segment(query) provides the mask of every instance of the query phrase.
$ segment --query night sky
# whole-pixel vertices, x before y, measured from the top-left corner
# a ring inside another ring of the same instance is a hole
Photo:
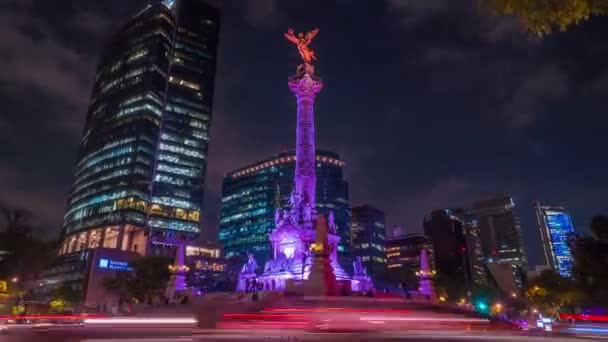
[[[291,26],[298,32],[318,27],[321,31],[312,45],[317,55],[316,71],[326,84],[316,101],[317,147],[337,151],[347,164],[345,169],[353,205],[368,203],[385,210],[389,226],[402,225],[407,232],[420,232],[423,215],[432,209],[470,205],[474,200],[508,192],[513,195],[523,219],[524,235],[532,263],[540,263],[540,245],[531,201],[568,207],[577,229],[585,233],[592,215],[608,212],[608,167],[606,129],[608,122],[608,18],[596,18],[572,30],[542,39],[525,34],[514,20],[481,14],[472,0],[325,0],[289,1],[267,0],[223,0],[223,16],[203,223],[204,237],[216,237],[223,174],[295,145],[295,101],[286,84],[300,60],[296,48],[281,36]],[[0,201],[30,209],[48,237],[58,236],[69,192],[98,56],[109,34],[149,2],[141,0],[70,1],[0,0]]]

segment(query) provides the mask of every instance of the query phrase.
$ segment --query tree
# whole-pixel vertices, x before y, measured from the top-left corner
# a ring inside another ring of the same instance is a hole
[[[516,17],[527,31],[542,36],[546,35],[558,30],[564,31],[571,27],[596,15],[604,15],[608,13],[608,0],[479,0],[482,8],[489,11],[494,14],[512,16]]]
[[[155,297],[162,295],[171,275],[168,267],[172,260],[162,257],[149,256],[140,258],[132,262],[134,270],[131,272],[123,272],[119,273],[113,278],[104,278],[103,285],[107,291],[117,294],[121,299],[129,301],[135,299],[141,302],[145,301],[149,302]]]
[[[63,283],[62,285],[53,291],[52,296],[53,300],[59,300],[66,303],[70,304],[74,306],[78,305],[82,299],[82,291],[74,289],[71,285],[67,283]]]
[[[608,242],[608,216],[603,215],[599,215],[592,218],[592,220],[590,228],[593,233],[597,239],[603,241]]]
[[[2,229],[5,233],[12,234],[17,234],[27,236],[33,231],[32,226],[28,223],[31,219],[32,215],[28,210],[21,208],[12,208],[4,204],[0,204],[0,211],[2,215],[3,223]]]
[[[0,277],[11,278],[16,276],[23,279],[33,276],[49,264],[53,259],[53,249],[51,244],[32,236],[33,226],[29,223],[32,217],[30,212],[21,208],[12,208],[6,205],[0,204],[0,250],[7,251],[9,255],[3,256],[5,260],[0,265]]]
[[[552,315],[557,316],[560,311],[565,310],[572,313],[576,307],[580,306],[583,302],[584,296],[582,291],[578,285],[574,280],[568,278],[562,277],[552,270],[547,270],[537,277],[530,280],[523,292],[525,297],[535,308]]]
[[[574,271],[578,282],[588,296],[589,300],[586,304],[590,306],[603,305],[608,306],[608,216],[595,216],[592,220],[590,229],[594,233],[595,237],[584,236],[573,238],[571,242],[571,249],[573,253],[574,261]]]

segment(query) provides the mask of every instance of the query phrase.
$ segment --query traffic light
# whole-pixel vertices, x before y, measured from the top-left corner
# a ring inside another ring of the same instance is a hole
[[[475,303],[476,310],[482,313],[488,313],[488,308],[489,310],[488,304],[484,301],[480,300]]]

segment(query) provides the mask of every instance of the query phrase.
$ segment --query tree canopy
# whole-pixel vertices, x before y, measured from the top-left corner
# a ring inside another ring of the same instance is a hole
[[[103,284],[106,290],[116,294],[124,300],[136,299],[140,302],[148,301],[157,296],[161,296],[169,280],[171,274],[168,268],[172,260],[162,257],[149,256],[137,259],[132,263],[134,270],[133,272],[119,272],[115,278],[108,278],[104,279]]]
[[[572,26],[580,23],[596,15],[604,15],[608,13],[608,0],[479,0],[482,8],[489,11],[494,14],[512,16],[516,17],[527,31],[541,36],[549,34],[556,31],[564,31]]]
[[[529,302],[542,312],[549,313],[555,316],[561,311],[571,311],[582,303],[584,296],[583,292],[575,281],[571,279],[562,277],[552,270],[547,270],[537,277],[530,280],[523,291],[524,295]]]
[[[23,279],[33,276],[50,263],[53,259],[54,254],[52,244],[41,240],[31,235],[34,229],[30,222],[32,215],[29,211],[21,208],[13,208],[6,205],[0,204],[0,250],[7,252],[9,254],[3,256],[3,261],[0,265],[0,278],[9,278],[16,277]]]

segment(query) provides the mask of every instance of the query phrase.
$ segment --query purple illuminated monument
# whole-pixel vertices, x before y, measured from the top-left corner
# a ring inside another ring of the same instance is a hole
[[[284,35],[287,39],[296,44],[304,62],[297,67],[296,75],[289,78],[289,88],[295,94],[297,102],[296,147],[296,165],[294,177],[294,188],[290,198],[289,209],[283,210],[277,209],[275,215],[275,228],[269,236],[274,251],[273,258],[264,264],[263,273],[256,278],[256,282],[265,290],[281,290],[298,285],[317,294],[335,294],[338,284],[346,285],[355,290],[360,290],[359,281],[350,277],[337,262],[337,246],[340,239],[336,232],[336,226],[332,212],[326,219],[316,213],[316,190],[314,107],[315,96],[319,93],[323,86],[321,79],[314,75],[314,68],[311,62],[315,60],[314,51],[307,46],[318,33],[318,29],[296,36],[291,29]],[[255,261],[251,255],[240,276],[237,290],[245,290],[246,284],[250,284],[255,274]]]

